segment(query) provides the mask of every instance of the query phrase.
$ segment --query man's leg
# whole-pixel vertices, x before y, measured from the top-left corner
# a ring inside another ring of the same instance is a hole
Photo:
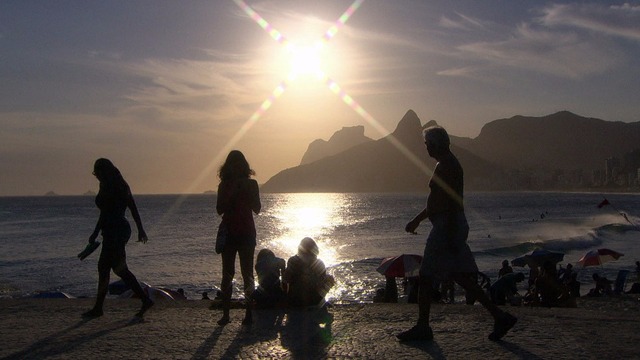
[[[432,299],[433,295],[433,281],[428,277],[420,276],[419,281],[419,292],[418,299],[419,313],[418,320],[417,324],[422,327],[429,327],[430,309]]]
[[[476,299],[488,310],[494,319],[494,331],[489,335],[489,339],[495,341],[500,339],[514,326],[518,319],[508,313],[503,311],[496,306],[482,290],[482,289],[477,283],[473,274],[455,274],[454,277],[455,281],[464,288],[466,292],[471,294]]]
[[[495,320],[504,312],[498,308],[484,292],[481,287],[476,282],[472,274],[455,274],[454,277],[455,282],[465,289],[466,293],[482,304],[490,313]]]
[[[431,340],[433,339],[433,334],[429,324],[430,313],[430,309],[433,293],[433,283],[430,277],[420,276],[419,281],[419,289],[418,302],[419,314],[417,324],[412,328],[397,335],[397,337],[400,341]]]

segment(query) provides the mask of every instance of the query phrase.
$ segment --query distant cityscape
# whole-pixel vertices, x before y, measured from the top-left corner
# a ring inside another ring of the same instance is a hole
[[[485,187],[492,190],[516,190],[527,191],[558,190],[565,191],[592,190],[625,191],[635,192],[640,191],[640,149],[628,153],[621,157],[609,157],[603,163],[601,169],[588,170],[580,169],[562,169],[544,170],[540,169],[522,170],[507,170],[506,173],[482,183],[476,183],[477,187]]]

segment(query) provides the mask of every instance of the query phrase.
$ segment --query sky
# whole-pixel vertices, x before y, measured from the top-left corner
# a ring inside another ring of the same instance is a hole
[[[216,172],[231,149],[243,151],[261,184],[283,169],[297,166],[311,141],[328,138],[344,126],[364,126],[366,136],[377,140],[391,132],[408,109],[414,110],[424,123],[434,119],[455,136],[476,137],[487,122],[516,115],[542,116],[564,110],[609,121],[640,122],[640,1],[574,1],[381,0],[267,1],[235,0],[184,1],[162,0],[100,1],[92,0],[7,0],[0,3],[0,196],[41,195],[49,191],[64,195],[78,195],[99,187],[91,173],[94,161],[102,156],[111,159],[137,194],[197,193],[218,188]]]

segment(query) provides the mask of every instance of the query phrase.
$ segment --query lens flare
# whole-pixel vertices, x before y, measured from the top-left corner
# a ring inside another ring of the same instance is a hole
[[[319,62],[318,52],[323,48],[325,43],[332,39],[361,5],[365,0],[357,0],[352,3],[339,18],[334,25],[329,28],[322,37],[320,42],[313,46],[307,47],[303,47],[293,44],[281,33],[270,24],[259,14],[254,10],[243,0],[233,0],[237,5],[266,32],[276,41],[284,46],[292,55],[292,69],[284,83],[294,80],[298,75],[305,74],[310,74],[314,75],[321,80],[326,78]],[[265,100],[258,110],[253,114],[249,120],[251,124],[255,123],[270,106],[276,98],[280,96],[286,87],[285,85],[280,93],[275,96],[273,92],[267,100]],[[387,131],[381,131],[382,134]]]
[[[326,84],[329,89],[366,121],[379,133],[384,136],[425,174],[432,175],[432,170],[425,166],[420,159],[395,138],[370,114],[351,96],[332,79],[323,72],[319,63],[315,63],[309,67],[303,65],[310,60],[317,61],[317,54],[313,56],[314,52],[319,51],[333,38],[364,2],[364,0],[355,0],[344,12],[334,24],[324,33],[318,45],[310,49],[300,50],[299,54],[293,60],[293,70],[271,93],[231,139],[226,143],[220,151],[196,178],[186,193],[192,193],[198,184],[202,182],[224,158],[225,154],[232,150],[234,146],[250,129],[285,91],[289,85],[304,68],[307,73],[310,69],[319,79]],[[234,2],[274,40],[296,54],[298,50],[287,38],[270,24],[243,0],[234,0]],[[183,201],[179,200],[172,209],[177,207]]]
[[[288,83],[293,80],[301,73],[313,73],[328,86],[330,90],[364,119],[378,132],[382,135],[387,135],[389,132],[351,96],[321,70],[317,54],[324,44],[331,40],[362,4],[365,0],[357,0],[352,3],[339,18],[324,34],[319,45],[312,47],[299,49],[289,41],[254,10],[242,0],[233,0],[237,5],[277,42],[283,45],[294,54],[292,70],[287,79],[282,82],[262,104],[234,138],[239,138],[264,114],[277,98],[282,95]],[[388,135],[389,141],[398,149],[423,172],[430,175],[432,171],[414,154],[396,139],[392,135]]]

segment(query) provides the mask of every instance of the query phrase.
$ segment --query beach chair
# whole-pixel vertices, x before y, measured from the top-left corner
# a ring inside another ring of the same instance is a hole
[[[614,289],[613,293],[617,295],[624,293],[627,277],[630,271],[628,270],[619,270],[619,271],[614,284]]]

